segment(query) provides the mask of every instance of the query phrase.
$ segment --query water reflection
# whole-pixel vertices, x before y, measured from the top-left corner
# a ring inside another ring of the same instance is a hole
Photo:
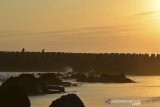
[[[36,96],[30,97],[30,98],[32,105],[31,107],[49,107],[49,106],[53,100],[54,100],[65,94],[72,93],[76,93],[82,100],[85,103],[86,107],[105,107],[105,98],[113,98],[117,97],[126,98],[140,99],[142,101],[142,105],[138,106],[141,107],[160,107],[160,76],[131,76],[128,78],[130,78],[136,81],[138,83],[132,84],[112,84],[94,83],[83,83],[83,85],[82,86],[74,87],[67,87],[66,89],[67,93],[59,94],[46,95]],[[10,74],[2,73],[6,75],[11,75],[11,74]],[[1,73],[0,73],[1,76],[3,74]],[[17,74],[13,74],[12,75],[16,75]],[[119,107],[121,107],[121,106],[120,104]],[[124,106],[122,106],[122,107],[126,107]]]

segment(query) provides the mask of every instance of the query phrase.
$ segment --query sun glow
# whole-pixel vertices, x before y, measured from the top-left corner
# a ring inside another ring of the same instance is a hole
[[[160,30],[160,0],[152,0],[149,5],[151,6],[150,10],[147,15],[149,15],[147,17],[151,20],[147,22],[145,22],[149,24],[150,28],[151,31],[155,32],[159,32]]]
[[[160,0],[153,0],[152,3],[152,10],[155,11],[160,11]]]

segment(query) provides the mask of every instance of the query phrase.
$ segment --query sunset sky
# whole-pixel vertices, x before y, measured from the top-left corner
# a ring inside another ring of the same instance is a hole
[[[98,52],[106,53],[104,52],[145,53],[160,53],[160,0],[0,0],[0,50],[16,51],[20,50],[24,48],[29,51],[41,51],[44,47],[48,51],[73,52]]]

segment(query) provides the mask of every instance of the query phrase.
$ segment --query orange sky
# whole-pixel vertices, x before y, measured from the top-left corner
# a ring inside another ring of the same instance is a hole
[[[151,53],[160,53],[160,12],[160,0],[31,0],[4,0],[0,2],[0,50],[21,50],[23,47],[30,51],[40,51],[44,48],[48,51],[54,51],[77,52],[110,52]]]

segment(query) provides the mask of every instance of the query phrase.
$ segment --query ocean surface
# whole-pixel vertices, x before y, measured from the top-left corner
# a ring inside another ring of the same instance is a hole
[[[65,87],[66,93],[58,94],[49,94],[29,97],[31,102],[31,107],[49,107],[52,101],[60,97],[69,93],[75,93],[81,98],[84,103],[86,107],[160,107],[160,76],[127,76],[130,78],[137,82],[137,83],[114,84],[112,83],[108,84],[100,83],[82,83],[82,85],[77,87]],[[0,75],[0,79],[3,80],[4,78],[2,77],[8,78],[8,77],[13,75],[15,76],[19,74],[20,73],[15,73],[11,72],[7,73],[2,73],[1,71]],[[109,101],[111,102],[106,102]]]

